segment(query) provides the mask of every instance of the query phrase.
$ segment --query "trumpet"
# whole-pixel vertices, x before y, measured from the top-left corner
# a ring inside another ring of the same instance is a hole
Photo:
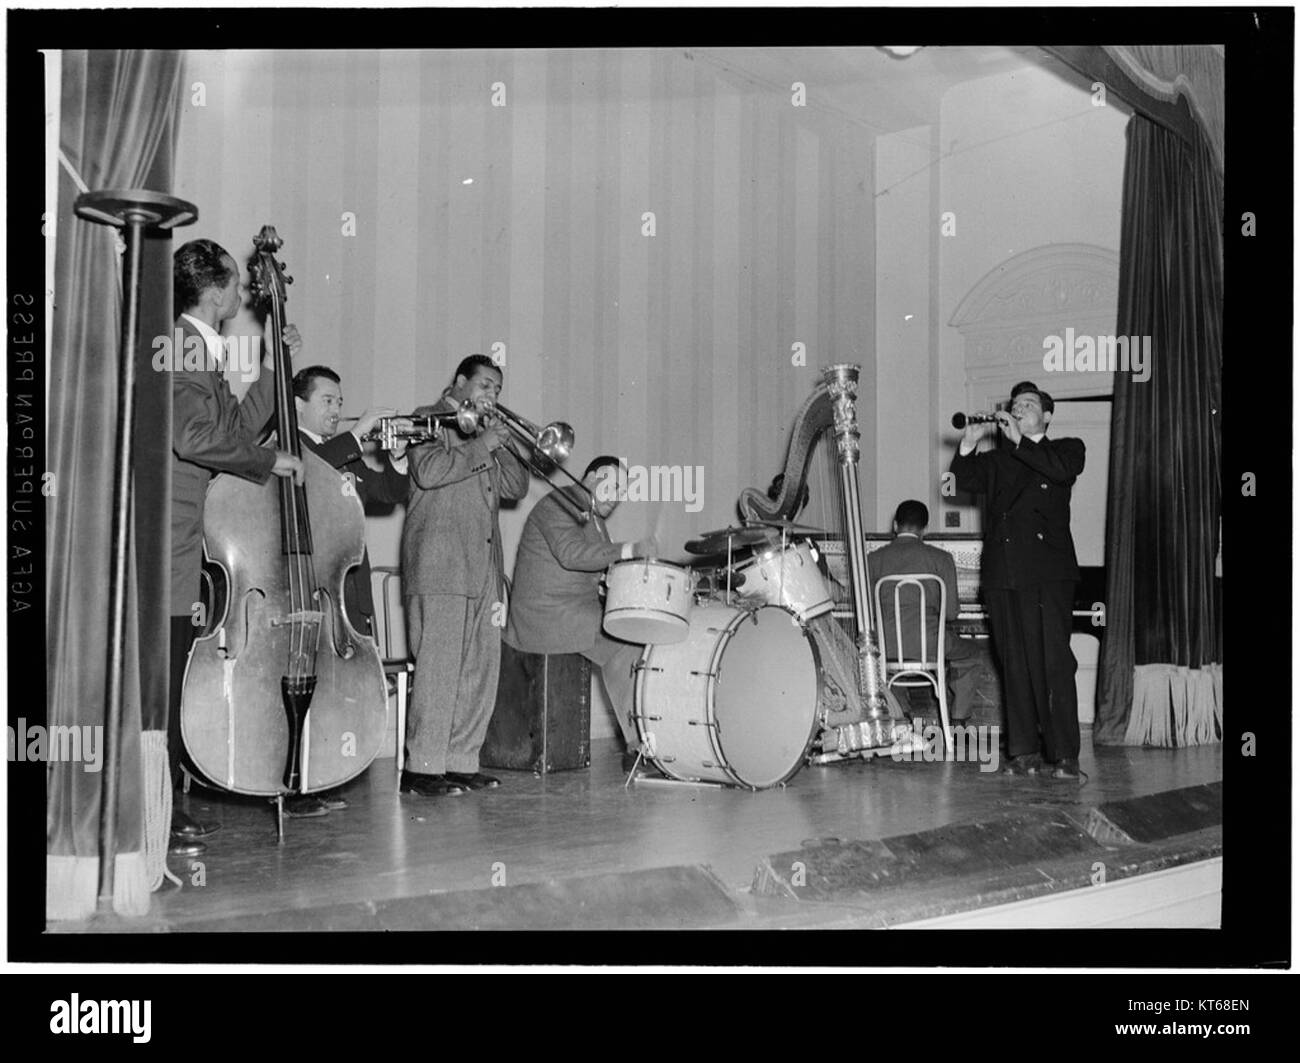
[[[439,414],[413,414],[397,415],[378,419],[374,427],[362,437],[362,442],[375,441],[384,450],[391,450],[398,440],[404,440],[413,446],[435,439],[439,428],[455,425],[465,434],[473,434],[479,427],[480,413],[473,403],[467,400],[460,405],[456,411]],[[399,421],[411,421],[410,427],[399,425]],[[359,418],[346,418],[353,421]]]

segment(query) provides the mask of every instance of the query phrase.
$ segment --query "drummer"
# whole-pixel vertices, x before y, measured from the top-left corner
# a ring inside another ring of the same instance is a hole
[[[581,487],[575,484],[553,490],[533,508],[524,526],[517,553],[504,641],[519,651],[534,653],[579,653],[598,666],[625,743],[624,771],[631,771],[641,751],[633,716],[633,668],[645,647],[609,638],[602,630],[601,575],[611,563],[636,557],[656,557],[660,548],[653,537],[634,542],[612,542],[605,524],[620,503],[621,460],[608,455],[595,458],[586,468]]]

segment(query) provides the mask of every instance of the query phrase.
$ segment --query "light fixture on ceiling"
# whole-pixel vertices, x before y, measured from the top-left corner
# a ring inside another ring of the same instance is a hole
[[[878,49],[895,59],[905,59],[910,57],[926,46],[878,46]]]

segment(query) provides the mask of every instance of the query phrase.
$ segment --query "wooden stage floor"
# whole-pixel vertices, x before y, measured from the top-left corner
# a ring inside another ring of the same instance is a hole
[[[501,788],[442,799],[397,794],[393,760],[379,760],[344,792],[351,807],[323,818],[288,820],[284,845],[277,845],[271,806],[195,787],[183,804],[190,815],[223,823],[200,859],[170,863],[186,884],[156,892],[153,913],[137,929],[158,932],[373,928],[375,915],[388,909],[380,929],[431,928],[419,906],[449,892],[521,887],[493,897],[498,909],[514,894],[522,905],[511,923],[479,919],[472,904],[444,905],[437,927],[532,926],[528,912],[557,882],[589,879],[625,883],[639,878],[638,891],[650,891],[689,870],[712,878],[712,886],[749,913],[750,926],[806,926],[812,917],[778,913],[763,921],[763,906],[752,899],[757,870],[768,856],[834,840],[862,842],[957,825],[974,825],[1044,808],[1079,822],[1102,803],[1220,782],[1222,775],[1221,746],[1171,750],[1093,747],[1086,729],[1081,765],[1091,778],[1087,784],[983,774],[976,763],[907,763],[881,759],[805,767],[783,788],[756,792],[640,781],[625,789],[614,742],[595,743],[591,769],[547,775],[498,771]],[[601,925],[637,927],[641,902],[625,889]],[[726,925],[727,920],[701,913],[693,924],[686,904],[678,926]],[[55,933],[111,928],[67,924],[49,927]],[[544,904],[536,909],[539,930],[549,925]]]

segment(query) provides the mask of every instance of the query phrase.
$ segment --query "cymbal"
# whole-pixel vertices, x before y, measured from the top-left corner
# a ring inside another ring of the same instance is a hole
[[[765,527],[734,526],[724,529],[703,533],[700,538],[686,542],[685,549],[690,553],[700,555],[713,555],[726,554],[729,548],[732,550],[761,543],[768,543],[771,539],[771,530]]]
[[[760,526],[774,529],[791,535],[812,535],[825,536],[829,534],[825,529],[802,525],[786,520],[771,519],[773,520],[756,519],[749,522],[749,526]]]

